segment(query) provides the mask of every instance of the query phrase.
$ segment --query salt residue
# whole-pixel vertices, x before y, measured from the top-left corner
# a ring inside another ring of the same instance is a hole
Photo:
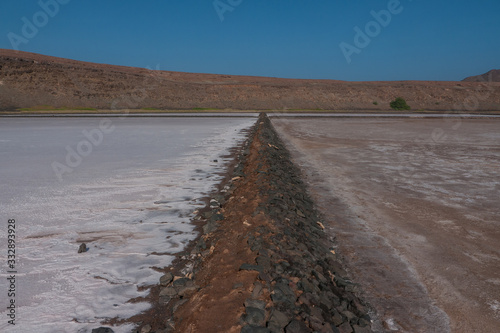
[[[150,305],[146,302],[127,303],[131,298],[147,296],[147,291],[138,291],[138,287],[156,284],[161,274],[152,268],[168,266],[185,245],[196,237],[193,226],[189,223],[194,211],[204,204],[198,199],[209,193],[222,177],[216,174],[222,171],[228,149],[244,138],[241,131],[252,125],[255,119],[192,119],[178,120],[127,119],[117,127],[90,156],[61,183],[56,181],[45,167],[65,153],[64,146],[55,148],[59,142],[78,143],[80,131],[90,127],[95,119],[75,120],[71,122],[62,119],[12,120],[10,124],[3,123],[0,139],[16,142],[7,147],[2,146],[3,153],[9,152],[11,164],[4,160],[0,166],[3,179],[9,179],[2,187],[4,197],[0,204],[2,213],[17,220],[17,311],[16,326],[8,325],[6,320],[0,321],[0,332],[89,332],[104,320],[110,318],[127,318],[148,309]],[[124,325],[114,328],[115,332],[130,332],[133,326]],[[78,254],[77,249],[83,241],[90,248],[86,253]],[[5,274],[1,275],[1,291],[6,291]],[[44,124],[53,128],[59,126],[61,131],[44,131]],[[29,164],[29,173],[18,173],[20,167],[25,167]],[[2,262],[6,261],[6,249],[0,253]],[[3,130],[14,125],[15,131]],[[0,317],[7,318],[3,309]],[[35,120],[40,126],[31,126]],[[7,244],[3,237],[0,244]]]

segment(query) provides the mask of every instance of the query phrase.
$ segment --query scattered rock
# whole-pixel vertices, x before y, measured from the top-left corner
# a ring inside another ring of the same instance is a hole
[[[171,287],[167,287],[167,288],[162,289],[159,295],[160,297],[165,296],[167,296],[172,297],[177,295],[177,292],[175,288]]]
[[[141,333],[150,333],[152,329],[151,325],[147,324],[149,325],[147,325],[143,327],[142,328],[140,332]]]
[[[233,289],[237,290],[238,289],[242,289],[244,288],[244,284],[242,283],[235,283],[232,288]]]
[[[174,287],[183,287],[187,285],[191,280],[187,278],[183,277],[183,278],[174,279],[173,284]]]
[[[105,327],[98,327],[100,328],[92,329],[92,333],[114,333],[114,332],[111,328]]]
[[[169,272],[170,273],[167,273],[160,278],[160,285],[162,286],[166,286],[170,284],[173,280],[174,277],[173,274]]]
[[[247,299],[245,302],[245,307],[251,307],[256,308],[261,310],[265,310],[266,304],[264,301],[253,299]]]
[[[260,327],[249,325],[245,325],[240,332],[243,333],[270,333],[272,332],[268,329],[264,327]]]
[[[78,253],[82,253],[87,252],[88,249],[85,243],[83,243],[79,246]]]
[[[367,326],[363,327],[356,325],[354,325],[352,326],[354,333],[370,333],[373,331]]]
[[[246,264],[242,264],[239,269],[240,270],[244,270],[253,271],[262,272],[263,270],[262,266],[256,265]]]
[[[221,204],[216,200],[215,199],[211,199],[210,204],[210,208],[212,209],[221,208]]]
[[[179,288],[178,293],[178,295],[182,298],[189,297],[195,293],[197,290],[198,292],[199,287],[195,285],[191,286],[186,286]]]
[[[268,325],[268,327],[271,331],[276,332],[281,332],[283,328],[287,326],[290,322],[289,318],[286,314],[275,309],[272,313],[269,320]]]
[[[285,333],[308,333],[312,332],[312,330],[308,328],[304,322],[302,321],[296,320],[292,320],[285,328]]]
[[[257,282],[254,282],[254,288],[252,292],[252,298],[256,299],[260,296],[262,289],[263,288],[261,283],[259,281],[255,281]]]
[[[261,309],[252,307],[246,307],[245,310],[245,315],[243,316],[243,320],[250,325],[257,326],[263,326],[265,323],[265,311]]]
[[[353,331],[352,327],[351,326],[348,322],[344,322],[342,325],[338,326],[338,329],[340,333],[352,333]]]

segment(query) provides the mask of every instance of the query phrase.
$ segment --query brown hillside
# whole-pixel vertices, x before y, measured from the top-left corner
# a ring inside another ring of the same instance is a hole
[[[136,109],[152,107],[163,109],[215,108],[222,109],[300,109],[353,110],[388,110],[390,101],[399,96],[405,98],[412,109],[476,111],[489,110],[500,110],[500,83],[408,81],[376,82],[351,82],[328,80],[306,80],[208,74],[199,74],[164,71],[154,71],[146,69],[90,63],[9,50],[0,50],[0,110],[7,110],[44,105],[73,108],[90,107],[100,109]]]
[[[500,70],[493,70],[481,75],[473,76],[465,78],[463,81],[468,82],[500,82]]]

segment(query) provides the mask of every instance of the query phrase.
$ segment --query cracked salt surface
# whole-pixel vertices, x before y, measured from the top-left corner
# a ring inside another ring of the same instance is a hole
[[[105,135],[101,144],[59,183],[50,165],[54,161],[64,161],[66,145],[75,146],[83,139],[82,130],[96,128],[100,120],[96,118],[76,119],[2,119],[0,126],[0,151],[10,157],[0,161],[0,206],[3,218],[15,218],[17,222],[17,326],[8,325],[6,320],[0,321],[0,332],[89,332],[107,318],[127,318],[148,309],[149,302],[127,303],[131,298],[147,296],[147,291],[138,291],[138,287],[156,284],[162,274],[151,268],[168,266],[185,245],[196,237],[194,226],[189,223],[194,211],[204,205],[200,199],[211,191],[220,180],[228,149],[244,139],[241,130],[249,128],[255,121],[255,118],[217,118],[161,119],[141,118],[114,120],[117,129]],[[0,260],[6,262],[5,235],[1,234]],[[128,324],[113,328],[117,332],[129,332],[133,327]],[[90,249],[81,255],[76,252],[82,241]],[[1,275],[0,290],[7,290],[4,268]],[[7,318],[3,301],[0,317]]]

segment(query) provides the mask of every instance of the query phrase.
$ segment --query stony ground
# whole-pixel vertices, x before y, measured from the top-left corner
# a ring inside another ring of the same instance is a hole
[[[149,317],[136,318],[139,323],[138,332],[286,332],[359,333],[372,332],[369,308],[358,296],[358,287],[350,281],[340,258],[332,247],[334,240],[327,238],[321,217],[317,213],[301,179],[299,170],[291,163],[289,154],[279,139],[266,116],[261,116],[249,140],[237,158],[239,162],[230,179],[218,195],[214,195],[208,208],[200,212],[198,219],[204,224],[203,233],[188,255],[184,256],[171,271],[165,274],[156,293],[156,307],[162,311],[151,312]]]

